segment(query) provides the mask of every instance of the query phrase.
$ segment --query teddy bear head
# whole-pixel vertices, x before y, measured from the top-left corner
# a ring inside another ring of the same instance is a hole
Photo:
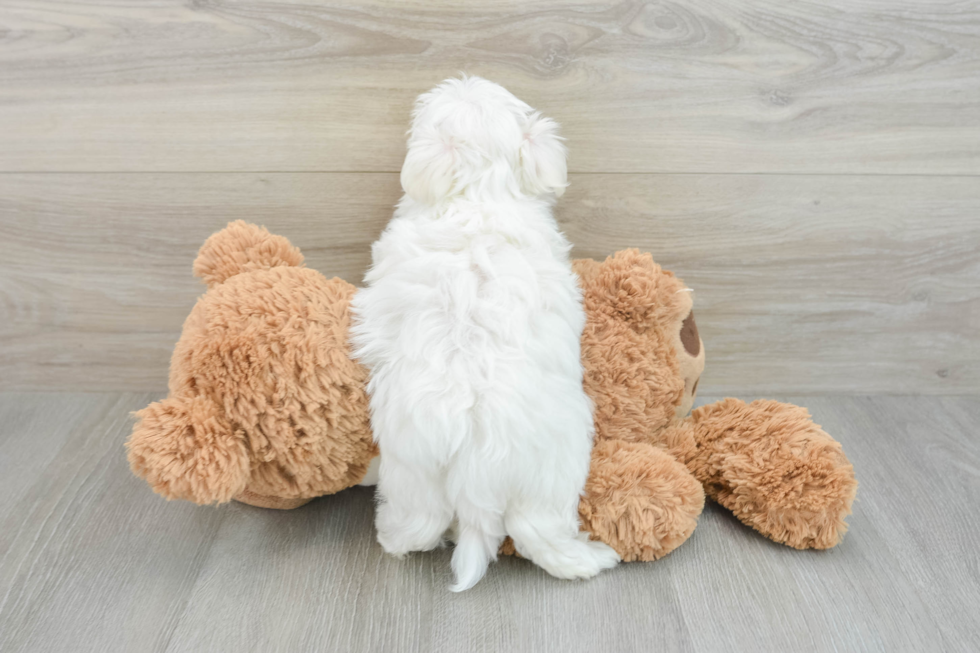
[[[138,420],[127,446],[132,469],[164,497],[186,499],[199,503],[219,503],[235,498],[262,503],[262,497],[274,498],[276,507],[337,491],[360,482],[376,452],[370,432],[365,369],[351,359],[348,345],[349,305],[355,287],[339,278],[329,280],[303,265],[303,256],[287,239],[238,220],[205,241],[194,264],[194,273],[210,286],[187,317],[171,361],[168,398],[136,413]]]
[[[574,266],[580,278],[587,320],[582,340],[582,354],[585,371],[585,388],[595,404],[596,438],[639,442],[648,441],[652,433],[668,425],[673,419],[686,416],[691,410],[706,357],[692,311],[693,300],[691,290],[678,278],[655,263],[650,255],[628,248],[600,262],[585,258],[575,261]]]

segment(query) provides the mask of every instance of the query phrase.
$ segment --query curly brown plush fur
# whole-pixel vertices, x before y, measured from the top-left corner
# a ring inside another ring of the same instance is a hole
[[[277,499],[307,499],[339,491],[361,481],[375,452],[369,425],[365,370],[350,358],[347,340],[350,317],[348,304],[356,288],[337,278],[326,280],[319,272],[302,267],[303,256],[283,238],[239,220],[207,240],[194,264],[194,271],[211,286],[191,312],[172,357],[168,398],[143,410],[128,444],[131,467],[162,496],[216,504],[246,493],[251,503],[270,505]]]
[[[834,546],[848,529],[844,519],[848,515],[857,489],[852,467],[838,443],[813,423],[807,409],[768,400],[759,400],[747,405],[735,399],[726,399],[694,411],[691,421],[698,450],[688,465],[703,484],[707,495],[734,513],[741,521],[774,540],[799,549],[811,548],[824,549]]]
[[[691,536],[706,495],[732,511],[742,521],[773,540],[798,548],[829,548],[843,536],[857,486],[852,469],[838,443],[813,424],[806,409],[773,401],[742,402],[733,398],[700,408],[688,417],[704,362],[704,349],[694,325],[691,296],[682,281],[636,250],[625,250],[602,261],[576,261],[588,318],[582,342],[586,389],[595,403],[596,441],[592,470],[580,508],[584,529],[615,548],[625,560],[651,560],[664,556]]]
[[[588,320],[582,338],[584,385],[595,404],[596,437],[590,474],[579,509],[584,529],[619,552],[624,560],[655,560],[689,539],[708,495],[760,533],[796,548],[826,548],[840,541],[856,490],[853,470],[837,443],[812,422],[805,409],[772,401],[745,403],[731,398],[690,412],[704,364],[704,350],[693,318],[691,294],[681,281],[638,250],[625,250],[602,261],[576,260]],[[240,221],[207,239],[193,269],[210,286],[189,315],[171,362],[170,397],[141,411],[128,445],[132,469],[163,496],[216,504],[231,499],[272,508],[294,508],[317,496],[336,492],[360,482],[376,452],[370,435],[364,369],[350,358],[347,340],[353,286],[302,267],[302,255],[286,239]],[[501,552],[514,553],[506,543]]]

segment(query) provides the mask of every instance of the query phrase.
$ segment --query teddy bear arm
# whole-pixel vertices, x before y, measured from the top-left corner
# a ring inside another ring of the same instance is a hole
[[[178,396],[156,402],[135,414],[138,420],[126,444],[131,468],[136,475],[146,480],[155,492],[169,499],[184,499],[200,504],[225,503],[243,491],[249,479],[250,458],[243,434],[232,427],[222,408],[209,398],[202,396]]]
[[[689,418],[698,452],[687,462],[691,471],[703,484],[706,495],[732,511],[739,520],[775,541],[799,549],[827,549],[837,544],[847,529],[845,518],[850,514],[857,487],[852,466],[842,451],[841,445],[814,423],[805,408],[769,400],[760,400],[747,404],[732,398],[696,409]]]
[[[701,484],[682,463],[667,451],[647,443],[607,440],[595,443],[591,468],[579,509],[583,527],[592,537],[613,547],[624,561],[650,561],[663,557],[685,542],[693,532],[703,508],[705,497]]]
[[[614,549],[625,562],[658,560],[686,542],[694,530],[706,499],[700,483],[685,466],[664,450],[646,443],[607,440],[597,442],[593,450],[591,469],[579,507],[582,530],[590,534],[591,539],[601,541]],[[503,555],[520,555],[510,538],[506,538],[499,551]]]

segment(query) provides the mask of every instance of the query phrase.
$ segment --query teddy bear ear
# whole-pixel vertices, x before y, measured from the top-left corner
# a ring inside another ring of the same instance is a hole
[[[612,315],[628,323],[636,330],[644,330],[653,317],[660,299],[660,280],[665,274],[648,253],[644,254],[635,249],[619,251],[591,268],[588,281],[583,285],[586,304],[589,309]]]
[[[588,310],[608,314],[627,323],[634,331],[643,332],[658,324],[664,325],[675,320],[680,324],[691,309],[690,292],[681,280],[657,264],[649,253],[642,253],[636,249],[628,249],[617,252],[600,263],[584,267],[578,262],[575,267],[586,275],[581,276],[584,300]]]
[[[567,169],[566,150],[556,122],[535,112],[528,117],[524,130],[524,140],[520,149],[521,180],[522,190],[529,195],[538,196],[550,193],[557,197],[561,196],[567,186]]]
[[[285,237],[273,234],[263,227],[237,220],[229,223],[225,228],[210,236],[200,249],[193,265],[194,274],[201,279],[210,287],[220,284],[234,276],[248,271],[263,270],[281,266],[292,266],[301,267],[305,260],[299,249],[293,246]]]

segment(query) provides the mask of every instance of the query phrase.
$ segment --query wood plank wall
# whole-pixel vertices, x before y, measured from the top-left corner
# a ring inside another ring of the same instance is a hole
[[[699,324],[709,355],[701,393],[980,393],[980,3],[865,0],[793,3],[740,0],[732,2],[490,1],[459,3],[354,0],[328,7],[312,0],[183,2],[10,0],[0,10],[0,389],[155,390],[164,388],[169,351],[200,288],[189,272],[197,248],[207,235],[235,218],[260,222],[292,239],[320,271],[359,282],[375,239],[399,195],[398,176],[411,100],[442,79],[463,70],[498,81],[561,123],[568,141],[572,185],[556,210],[579,255],[601,257],[627,245],[646,249],[695,289]]]

